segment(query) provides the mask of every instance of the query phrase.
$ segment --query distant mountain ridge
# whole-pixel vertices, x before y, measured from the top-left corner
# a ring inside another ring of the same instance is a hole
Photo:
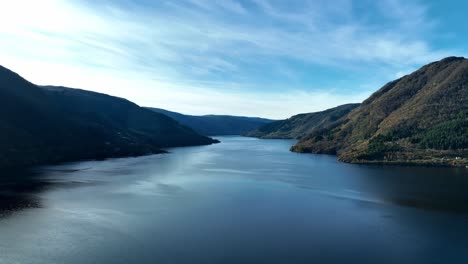
[[[440,61],[431,63],[423,67],[411,74],[389,83],[376,92],[355,109],[335,122],[318,128],[302,138],[291,150],[299,152],[337,154],[340,160],[348,162],[361,163],[425,164],[430,165],[448,165],[463,166],[468,165],[468,60],[461,57],[450,57]]]
[[[225,135],[240,135],[257,128],[265,124],[273,122],[274,120],[267,119],[256,117],[230,116],[231,115],[202,115],[204,116],[187,115],[162,109],[149,107],[147,108],[158,113],[164,114],[170,117],[184,125],[193,129],[198,133],[208,136]]]
[[[27,166],[77,160],[141,155],[164,152],[160,148],[209,144],[217,141],[198,134],[191,129],[181,125],[167,116],[150,111],[124,99],[88,91],[63,87],[41,86],[34,85],[8,69],[0,66],[0,167]]]
[[[274,122],[264,125],[254,130],[244,133],[244,136],[255,137],[267,139],[299,139],[304,136],[313,131],[317,128],[326,126],[339,119],[358,106],[360,104],[347,104],[323,111],[296,115],[288,119]]]

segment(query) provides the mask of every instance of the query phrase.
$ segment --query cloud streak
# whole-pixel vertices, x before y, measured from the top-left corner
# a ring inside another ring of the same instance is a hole
[[[426,7],[419,1],[390,0],[361,2],[362,7],[350,0],[339,0],[333,7],[326,1],[291,1],[257,0],[242,1],[228,0],[219,1],[197,0],[165,1],[108,1],[46,0],[38,2],[19,0],[5,5],[0,11],[0,63],[15,70],[37,83],[75,86],[129,98],[137,103],[195,114],[224,113],[284,118],[296,113],[320,110],[343,103],[360,101],[396,74],[448,55],[452,51],[434,49],[424,37],[435,27],[426,14]],[[309,73],[324,71],[313,78],[309,77]]]

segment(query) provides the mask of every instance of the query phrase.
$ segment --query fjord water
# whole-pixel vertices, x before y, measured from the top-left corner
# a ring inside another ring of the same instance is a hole
[[[468,258],[468,169],[367,166],[338,163],[333,156],[296,154],[288,151],[293,142],[285,140],[265,140],[237,137],[219,137],[222,143],[209,146],[172,149],[170,154],[111,160],[82,162],[41,168],[30,172],[3,172],[0,190],[0,263],[247,263],[460,263]]]

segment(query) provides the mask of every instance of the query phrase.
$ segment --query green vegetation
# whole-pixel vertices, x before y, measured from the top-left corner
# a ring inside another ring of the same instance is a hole
[[[386,135],[386,136],[382,135],[378,135],[378,136],[370,140],[366,151],[362,154],[358,156],[358,159],[363,160],[361,159],[367,160],[386,159],[392,153],[401,150],[399,146],[393,142],[393,136]]]
[[[425,134],[420,143],[421,147],[445,150],[468,149],[468,118],[466,113],[461,113],[457,119],[444,122],[438,125],[431,129]]]
[[[463,166],[467,165],[468,147],[468,60],[456,57],[451,57],[425,66],[413,73],[400,79],[390,82],[363,102],[361,106],[350,112],[335,122],[318,126],[303,137],[291,150],[295,151],[317,153],[330,153],[337,154],[340,160],[348,162],[373,163],[450,165]]]
[[[318,128],[327,126],[335,122],[347,114],[360,105],[358,104],[347,104],[323,111],[319,112],[304,114],[300,114],[292,117],[286,120],[277,121],[262,126],[257,129],[248,132],[244,134],[246,136],[262,138],[285,139],[299,139]],[[318,137],[314,140],[321,141],[322,137]]]

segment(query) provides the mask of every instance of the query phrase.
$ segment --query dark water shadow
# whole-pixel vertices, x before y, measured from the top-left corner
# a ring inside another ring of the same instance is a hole
[[[301,170],[304,166],[294,166],[291,173],[286,173],[286,176],[278,177],[279,181],[292,184],[299,188],[308,189],[314,192],[339,199],[352,200],[359,203],[382,204],[426,210],[463,214],[468,215],[468,168],[445,168],[371,165],[361,165],[338,163],[322,157],[314,157],[313,167],[308,170]]]
[[[448,212],[460,214],[468,214],[468,174],[468,170],[457,168],[451,169],[445,168],[405,167],[371,167],[359,166],[362,171],[360,176],[361,183],[373,196],[386,203],[400,206],[409,207],[425,210]]]
[[[40,194],[53,188],[71,188],[91,184],[86,182],[68,181],[62,181],[44,177],[44,176],[53,171],[40,168],[36,168],[34,169],[27,169],[5,170],[1,172],[0,181],[0,219],[10,216],[16,212],[28,209],[44,207]],[[56,173],[72,173],[79,170],[52,170]]]
[[[48,187],[50,183],[42,181],[38,177],[40,173],[35,172],[31,170],[23,170],[20,169],[16,170],[8,170],[2,171],[0,179],[0,219],[9,216],[15,212],[30,208],[41,208],[41,201],[35,194],[42,191]]]

